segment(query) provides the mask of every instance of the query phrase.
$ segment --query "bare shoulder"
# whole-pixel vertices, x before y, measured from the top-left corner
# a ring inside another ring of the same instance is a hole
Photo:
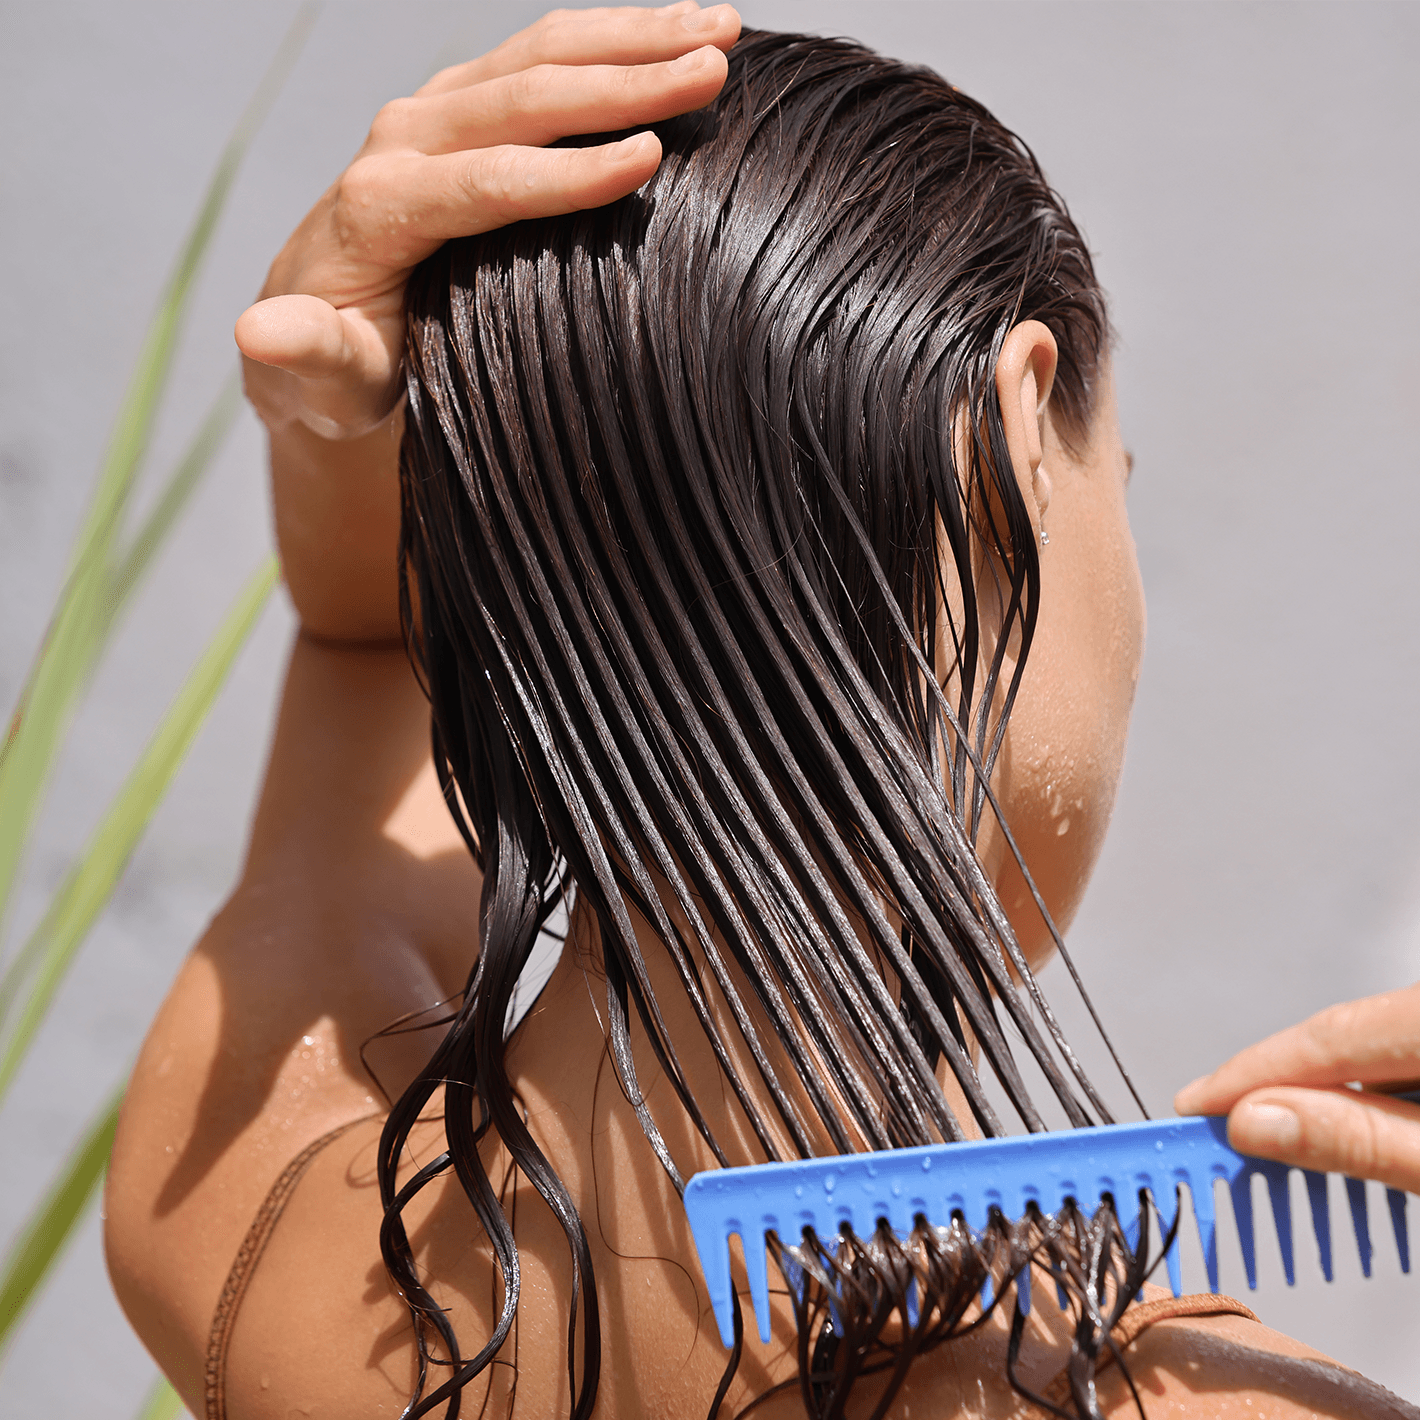
[[[260,1266],[253,1267],[241,1291],[239,1307],[217,1318],[209,1351],[213,1383],[221,1383],[224,1415],[230,1420],[287,1420],[291,1417],[399,1416],[414,1390],[418,1367],[411,1315],[386,1273],[377,1245],[382,1212],[375,1167],[381,1120],[356,1124],[317,1154],[260,1239]],[[416,1238],[430,1228],[429,1200],[424,1200],[407,1220]],[[469,1339],[487,1340],[486,1318],[462,1318]],[[416,1152],[435,1147],[432,1131],[424,1130]],[[447,1367],[436,1371],[431,1387],[447,1379]]]
[[[1167,1319],[1148,1328],[1124,1350],[1124,1358],[1149,1420],[1196,1420],[1200,1417],[1294,1420],[1420,1420],[1420,1410],[1368,1379],[1295,1340],[1239,1315]],[[1098,1392],[1103,1413],[1112,1420],[1137,1417],[1138,1411],[1123,1374],[1113,1365],[1100,1375]]]
[[[376,1089],[360,1068],[358,1035],[335,1010],[282,991],[278,960],[294,936],[318,928],[303,912],[282,913],[270,922],[256,904],[240,895],[219,915],[180,972],[150,1030],[130,1080],[108,1173],[105,1201],[105,1243],[111,1280],[131,1323],[191,1407],[201,1398],[203,1357],[210,1325],[225,1278],[265,1197],[292,1161],[328,1130],[379,1109]]]
[[[270,1233],[226,1341],[222,1370],[228,1420],[347,1420],[351,1416],[399,1416],[418,1387],[419,1359],[411,1311],[389,1276],[379,1246],[383,1209],[375,1171],[380,1120],[357,1124],[318,1154]],[[470,1382],[461,1413],[500,1417],[518,1413],[552,1416],[570,1412],[564,1359],[573,1279],[557,1218],[525,1182],[521,1187],[503,1145],[489,1135],[478,1149],[482,1170],[518,1233],[520,1300],[511,1333],[497,1360]],[[452,1331],[460,1364],[479,1354],[494,1336],[505,1291],[495,1250],[452,1169],[411,1195],[401,1214],[416,1274],[425,1281]],[[411,1133],[401,1186],[447,1146],[437,1099],[427,1119]],[[430,1365],[421,1391],[426,1399],[454,1374],[449,1349],[429,1327]],[[611,1378],[626,1380],[633,1389],[642,1377]]]
[[[476,955],[479,876],[449,817],[429,761],[427,708],[400,649],[331,649],[300,638],[294,650],[242,881],[183,966],[152,1026],[130,1081],[108,1178],[105,1239],[115,1289],[135,1328],[191,1406],[200,1400],[206,1336],[227,1271],[268,1191],[293,1158],[334,1127],[371,1114],[382,1104],[380,1086],[396,1097],[429,1056],[437,1032],[380,1040],[380,1033],[409,1013],[428,1010],[457,992]],[[368,1044],[378,1083],[361,1057]]]

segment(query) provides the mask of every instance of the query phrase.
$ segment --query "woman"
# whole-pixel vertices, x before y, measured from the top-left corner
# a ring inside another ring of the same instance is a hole
[[[772,300],[794,300],[797,220],[810,232],[824,205],[777,205],[773,114],[811,63],[842,64],[846,51],[757,40],[709,124],[670,126],[676,181],[715,148],[715,121],[743,134],[744,208],[763,228],[732,309],[714,305],[713,269],[744,235],[700,233],[702,265],[656,264],[678,226],[672,185],[618,209],[617,225],[554,225],[550,269],[522,232],[436,257],[409,292],[411,391],[404,448],[406,627],[435,706],[435,763],[423,748],[427,709],[401,658],[392,553],[399,360],[409,269],[449,238],[606,202],[647,183],[662,153],[653,135],[579,150],[529,148],[564,134],[623,129],[700,106],[720,89],[737,18],[689,6],[557,17],[381,113],[365,150],[277,258],[264,300],[238,326],[252,397],[272,431],[278,534],[302,625],[244,882],[173,989],[136,1073],[112,1172],[108,1231],[115,1279],[131,1316],[185,1396],[215,1413],[392,1410],[441,1386],[458,1347],[478,1353],[471,1395],[494,1410],[712,1412],[794,1381],[793,1327],[728,1371],[702,1315],[674,1183],[698,1167],[1000,1129],[969,1056],[979,1044],[1028,1127],[1041,1123],[993,1017],[988,987],[1012,1014],[1073,1123],[1103,1114],[1093,1089],[1017,992],[1079,900],[1112,800],[1143,629],[1098,295],[1077,233],[989,117],[936,83],[932,102],[968,137],[950,195],[977,197],[980,171],[1015,174],[1006,212],[1044,285],[1015,290],[995,205],[977,207],[955,271],[985,314],[935,361],[840,371],[824,356],[921,316],[950,324],[899,238],[895,285],[870,263],[847,269],[800,366],[776,371]],[[1150,1327],[1130,1349],[1129,1371],[1167,1402],[1205,1385],[1218,1415],[1265,1398],[1277,1413],[1375,1414],[1388,1401],[1233,1309],[1229,1314]],[[1016,1413],[995,1319],[917,1360],[896,1405]],[[871,225],[887,221],[949,259],[958,228],[931,208],[931,181],[879,188],[865,156],[900,174],[907,127],[879,104],[873,118],[897,135],[845,167],[838,196]],[[756,476],[734,497],[721,426],[758,433],[754,467],[844,464],[816,439],[857,451],[863,477],[774,505],[764,546],[748,504],[775,498]],[[503,1012],[555,886],[577,884],[570,950],[504,1060]],[[1043,1311],[1014,1371],[1023,1392],[1057,1391],[1071,1338]],[[820,145],[785,143],[793,184],[819,182],[855,126],[825,112]],[[1070,1367],[1073,1404],[1109,1414],[1129,1399],[1129,1377]],[[691,409],[638,407],[640,384],[679,362],[705,398]],[[803,1400],[842,1405],[830,1347],[819,1333]],[[891,466],[936,468],[915,505],[871,484]],[[651,511],[616,480],[671,446]],[[680,560],[660,579],[622,575],[628,546],[659,567],[655,531]],[[686,504],[725,503],[682,526],[669,481],[683,475]],[[367,1040],[373,1076],[398,1104],[387,1120],[356,1057]],[[458,997],[462,1008],[436,1052],[430,1018]],[[787,88],[753,89],[753,56]],[[927,84],[897,72],[884,103]],[[890,1400],[880,1375],[859,1386],[863,1401]],[[446,1118],[415,1119],[443,1085]],[[628,281],[585,281],[621,261]],[[793,1389],[761,1407],[796,1413]],[[739,341],[718,366],[704,347]],[[751,289],[775,261],[777,288]]]

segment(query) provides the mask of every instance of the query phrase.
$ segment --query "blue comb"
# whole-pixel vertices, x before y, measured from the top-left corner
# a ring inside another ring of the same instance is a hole
[[[687,1184],[683,1199],[720,1333],[727,1348],[733,1341],[730,1236],[739,1234],[761,1340],[770,1341],[767,1232],[794,1246],[808,1226],[822,1239],[836,1237],[844,1225],[866,1240],[882,1218],[901,1236],[908,1235],[919,1215],[942,1227],[958,1212],[976,1234],[987,1228],[994,1209],[1015,1220],[1034,1202],[1043,1213],[1054,1213],[1069,1199],[1091,1212],[1108,1193],[1131,1246],[1137,1238],[1140,1191],[1147,1191],[1167,1228],[1173,1226],[1177,1184],[1188,1184],[1212,1292],[1219,1288],[1213,1184],[1220,1178],[1229,1185],[1249,1287],[1257,1287],[1251,1188],[1255,1173],[1266,1180],[1288,1285],[1295,1281],[1287,1165],[1239,1154],[1227,1145],[1224,1117],[1188,1117],[699,1172]],[[1323,1274],[1332,1279],[1332,1250],[1325,1175],[1303,1170]],[[1363,1272],[1370,1277],[1372,1254],[1364,1185],[1348,1177],[1345,1181]],[[1409,1272],[1405,1193],[1389,1188],[1387,1198],[1402,1270]],[[1175,1296],[1182,1291],[1176,1231],[1165,1261]],[[1029,1287],[1017,1288],[1017,1306],[1029,1310]]]

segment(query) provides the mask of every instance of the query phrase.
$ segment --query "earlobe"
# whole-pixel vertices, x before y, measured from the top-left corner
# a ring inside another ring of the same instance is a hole
[[[1038,521],[1042,546],[1049,544],[1049,538],[1046,528],[1046,513],[1050,504],[1053,485],[1050,475],[1042,459],[1037,464],[1032,474],[1031,487],[1038,515]]]
[[[1012,328],[1004,341],[995,372],[997,393],[1012,464],[1023,496],[1034,505],[1042,544],[1049,543],[1042,520],[1051,500],[1052,486],[1050,475],[1043,465],[1043,420],[1058,360],[1058,348],[1052,332],[1040,321],[1025,321]]]

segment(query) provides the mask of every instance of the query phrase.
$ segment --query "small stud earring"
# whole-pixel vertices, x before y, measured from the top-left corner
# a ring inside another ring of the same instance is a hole
[[[1040,542],[1042,547],[1049,545],[1050,539],[1042,520],[1040,531]]]

